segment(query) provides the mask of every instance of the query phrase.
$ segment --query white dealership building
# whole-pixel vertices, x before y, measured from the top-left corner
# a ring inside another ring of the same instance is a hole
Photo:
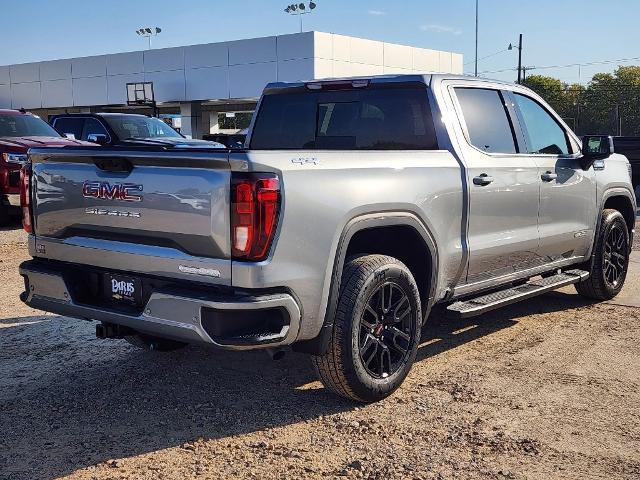
[[[463,58],[461,54],[402,45],[321,32],[302,33],[196,45],[0,66],[0,108],[25,108],[46,119],[52,115],[67,112],[133,111],[149,113],[143,109],[126,106],[126,84],[133,82],[153,82],[155,97],[161,115],[172,120],[186,134],[198,138],[207,133],[231,133],[245,128],[262,90],[268,82],[320,79],[330,77],[363,76],[397,73],[428,72],[463,73]]]

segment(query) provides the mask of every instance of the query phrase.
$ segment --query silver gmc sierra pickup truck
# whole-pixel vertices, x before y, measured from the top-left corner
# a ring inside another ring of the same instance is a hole
[[[245,151],[169,147],[41,148],[30,150],[31,167],[23,170],[23,206],[32,212],[25,219],[32,259],[19,267],[26,284],[22,299],[32,307],[71,317],[98,321],[97,335],[102,338],[123,338],[144,349],[171,350],[193,342],[236,350],[265,348],[278,357],[286,346],[308,354],[324,385],[339,394],[364,403],[382,399],[399,387],[413,364],[421,335],[433,306],[441,302],[449,315],[459,318],[476,315],[573,283],[579,294],[597,300],[611,299],[624,285],[634,231],[636,205],[627,158],[612,153],[611,137],[593,135],[580,140],[541,98],[522,86],[459,76],[437,74],[370,77],[267,85],[249,131]]]

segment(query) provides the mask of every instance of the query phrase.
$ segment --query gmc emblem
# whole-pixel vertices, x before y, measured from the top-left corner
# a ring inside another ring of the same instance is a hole
[[[96,198],[108,200],[119,200],[131,202],[142,202],[142,196],[135,192],[143,192],[143,186],[141,185],[127,183],[121,184],[114,184],[112,185],[107,182],[91,181],[85,181],[82,190],[83,197],[88,198]]]

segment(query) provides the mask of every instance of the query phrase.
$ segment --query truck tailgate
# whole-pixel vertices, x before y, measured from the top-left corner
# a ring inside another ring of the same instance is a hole
[[[144,273],[186,278],[227,285],[231,284],[229,204],[230,175],[228,153],[224,151],[164,151],[108,149],[35,149],[30,152],[33,172],[33,210],[37,256],[64,261]]]

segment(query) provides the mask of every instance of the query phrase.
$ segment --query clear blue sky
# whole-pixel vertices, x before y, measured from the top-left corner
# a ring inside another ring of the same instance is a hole
[[[176,46],[297,32],[299,22],[282,11],[288,2],[283,0],[0,0],[2,35],[0,51],[0,65],[143,49],[146,43],[134,34],[138,27],[157,25],[164,29],[155,41],[154,47]],[[516,42],[519,32],[525,35],[524,64],[534,66],[561,65],[636,57],[640,57],[640,0],[480,0],[480,57],[505,49],[509,42]],[[318,7],[314,14],[305,16],[305,29],[332,32],[422,47],[454,51],[465,54],[465,64],[474,59],[474,16],[475,0],[410,0],[406,1],[356,0],[316,0]],[[479,71],[495,71],[515,67],[518,53],[514,50],[496,55],[481,62]],[[540,70],[536,72],[553,75],[569,82],[578,82],[578,67],[563,69]],[[600,65],[581,68],[581,82],[588,81],[595,72],[613,70],[617,65]],[[487,73],[487,76],[512,80],[516,72]],[[473,63],[464,68],[472,73]]]

